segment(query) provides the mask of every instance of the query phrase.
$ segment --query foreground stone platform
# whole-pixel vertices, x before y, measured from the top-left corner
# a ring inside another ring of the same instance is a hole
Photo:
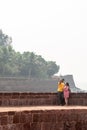
[[[69,106],[58,106],[59,102],[58,94],[56,93],[35,93],[23,92],[25,93],[17,92],[8,93],[6,92],[2,92],[4,93],[0,93],[0,130],[87,130],[87,93],[71,93],[69,100]]]
[[[87,107],[85,106],[31,106],[27,107],[0,107],[0,130],[87,130]]]
[[[17,111],[15,112],[28,111],[39,111],[39,110],[43,111],[50,110],[48,111],[53,110],[87,110],[87,106],[32,106],[26,107],[28,106],[24,107],[0,107],[0,112],[4,112],[15,111],[13,112]]]

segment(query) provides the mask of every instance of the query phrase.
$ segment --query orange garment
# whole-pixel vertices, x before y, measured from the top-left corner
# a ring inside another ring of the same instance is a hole
[[[57,91],[59,92],[63,92],[65,84],[63,83],[58,83],[58,87]]]

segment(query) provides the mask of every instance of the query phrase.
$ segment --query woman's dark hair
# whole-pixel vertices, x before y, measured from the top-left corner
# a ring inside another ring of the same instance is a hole
[[[66,85],[69,86],[69,84],[70,83],[66,82]]]

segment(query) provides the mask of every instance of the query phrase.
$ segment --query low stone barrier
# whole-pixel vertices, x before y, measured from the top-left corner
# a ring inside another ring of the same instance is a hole
[[[19,92],[21,93],[0,93],[0,106],[38,106],[43,105],[41,106],[48,105],[58,105],[59,103],[58,94],[56,93],[23,93]],[[87,93],[71,93],[69,101],[69,105],[79,105],[86,106],[87,104]]]

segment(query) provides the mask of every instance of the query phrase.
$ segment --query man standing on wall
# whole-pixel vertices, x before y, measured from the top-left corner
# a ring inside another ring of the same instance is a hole
[[[63,92],[65,84],[64,81],[64,79],[61,79],[58,83],[58,90],[57,88],[59,100],[59,105],[64,105],[65,104],[64,100],[64,96]]]

